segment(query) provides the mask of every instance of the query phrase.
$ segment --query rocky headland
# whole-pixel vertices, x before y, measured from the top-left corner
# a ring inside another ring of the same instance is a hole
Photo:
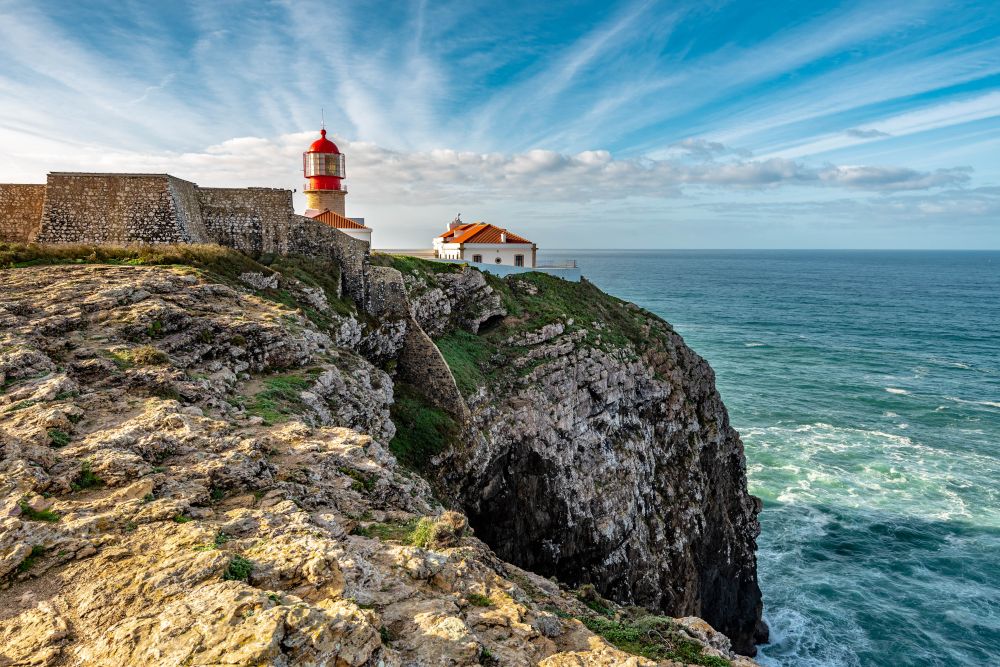
[[[399,286],[405,309],[382,311],[344,296],[335,263],[294,257],[251,258],[214,245],[131,249],[0,245],[0,352],[0,665],[548,665],[749,665],[761,610],[754,551],[759,503],[747,494],[742,446],[715,388],[712,371],[664,321],[592,287],[533,274],[503,280],[463,267],[376,255],[369,270]],[[450,387],[422,377],[411,353],[438,354],[446,361]]]

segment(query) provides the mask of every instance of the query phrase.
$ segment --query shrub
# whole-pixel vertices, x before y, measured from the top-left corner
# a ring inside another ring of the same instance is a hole
[[[80,491],[90,488],[103,487],[106,483],[92,471],[90,461],[83,461],[81,465],[80,471],[71,483],[71,487],[73,491]]]
[[[647,615],[634,619],[613,620],[603,617],[584,617],[580,619],[591,631],[602,636],[610,643],[621,650],[655,660],[672,660],[689,665],[702,665],[706,667],[730,667],[730,661],[717,656],[705,655],[701,645],[678,632],[671,618]]]
[[[52,447],[64,447],[69,443],[71,439],[69,434],[57,428],[49,429],[47,433]]]
[[[29,506],[26,499],[22,499],[19,503],[19,507],[21,511],[22,516],[27,519],[33,521],[53,523],[58,522],[61,518],[59,514],[51,510],[47,510],[36,511]]]
[[[127,352],[128,359],[134,364],[139,365],[158,365],[168,362],[168,356],[162,351],[151,345],[143,345],[132,349]]]
[[[432,538],[434,527],[434,520],[423,516],[416,524],[410,533],[407,540],[410,545],[425,548],[429,546]]]
[[[465,596],[467,600],[471,605],[479,607],[490,607],[493,603],[489,597],[485,595],[477,593],[471,593]]]
[[[46,553],[47,549],[40,545],[35,545],[31,547],[30,552],[18,566],[17,571],[22,573],[30,570],[34,565],[37,559],[41,557]]]
[[[238,580],[247,582],[253,570],[253,563],[240,555],[236,555],[231,559],[225,572],[222,578],[225,580]]]
[[[369,475],[347,467],[343,466],[337,468],[339,472],[352,478],[351,488],[357,491],[371,492],[375,488],[377,481],[377,477],[373,475]]]

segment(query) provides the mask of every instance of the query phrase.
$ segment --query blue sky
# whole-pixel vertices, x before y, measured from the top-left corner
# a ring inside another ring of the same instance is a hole
[[[0,181],[42,182],[47,170],[164,171],[207,185],[301,187],[301,153],[317,131],[322,107],[332,135],[348,158],[348,214],[367,218],[379,247],[422,247],[460,210],[466,220],[485,219],[530,237],[544,248],[787,248],[1000,248],[1000,3],[994,2],[531,2],[77,2],[0,0]]]

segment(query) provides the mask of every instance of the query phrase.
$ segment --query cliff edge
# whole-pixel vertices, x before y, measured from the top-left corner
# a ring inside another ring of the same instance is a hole
[[[676,615],[698,615],[729,636],[739,652],[753,655],[755,643],[766,639],[755,554],[760,501],[747,493],[744,448],[715,387],[713,370],[664,320],[634,305],[607,295],[588,282],[574,283],[535,273],[501,279],[462,268],[391,257],[404,276],[417,321],[432,335],[455,374],[471,415],[465,434],[437,454],[426,471],[467,513],[478,534],[504,558],[533,571],[578,585],[591,584],[610,599]]]
[[[712,624],[753,625],[760,611],[750,608],[755,505],[745,491],[741,451],[704,365],[663,322],[651,334],[663,340],[626,359],[614,319],[600,338],[593,327],[526,308],[527,295],[552,305],[543,276],[498,282],[468,269],[442,271],[408,259],[388,271],[379,318],[344,295],[337,263],[289,257],[270,258],[267,265],[214,245],[133,249],[1,247],[0,341],[0,664],[61,664],[614,665],[751,665],[737,631],[731,640],[697,617],[732,603]],[[429,332],[451,367],[449,400],[434,403],[406,351],[422,350]],[[637,324],[650,316],[622,303]]]

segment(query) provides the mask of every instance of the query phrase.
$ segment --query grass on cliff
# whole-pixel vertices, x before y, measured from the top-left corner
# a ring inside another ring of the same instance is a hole
[[[515,367],[512,361],[523,356],[527,346],[520,346],[516,339],[528,332],[536,331],[548,324],[563,323],[566,333],[585,331],[580,345],[594,347],[621,358],[632,358],[651,349],[670,346],[666,338],[672,330],[666,322],[639,307],[607,294],[588,281],[572,282],[542,273],[529,272],[501,278],[484,272],[487,283],[498,296],[508,316],[491,323],[476,334],[453,328],[434,340],[451,369],[461,391],[468,396],[484,384],[494,385],[506,378],[525,375],[545,360],[538,360]],[[378,261],[407,273],[416,273],[429,284],[434,284],[436,275],[444,271],[462,270],[460,265],[438,263],[413,257],[381,255]],[[469,308],[482,307],[480,303],[472,303]]]
[[[339,265],[331,260],[293,256],[264,255],[255,259],[231,248],[208,244],[148,245],[140,246],[117,246],[86,244],[59,244],[49,245],[0,243],[0,269],[24,268],[32,266],[78,264],[100,264],[134,266],[176,266],[191,267],[203,271],[221,282],[244,289],[249,287],[238,280],[242,273],[261,273],[268,275],[276,272],[288,279],[294,279],[308,287],[322,290],[332,310],[340,315],[356,311],[353,303],[338,294],[341,277]],[[319,326],[327,325],[330,319],[308,302],[300,301],[288,290],[280,287],[256,290],[257,295],[293,308],[299,308]]]
[[[604,638],[611,644],[623,651],[655,660],[670,660],[689,665],[702,665],[706,667],[731,667],[731,661],[720,657],[705,654],[700,644],[682,635],[676,628],[674,621],[670,618],[651,615],[645,615],[632,619],[623,619],[617,620],[596,616],[586,616],[578,618],[588,629]]]
[[[452,418],[441,410],[429,405],[417,388],[406,383],[398,382],[395,386],[395,401],[391,408],[391,415],[396,428],[396,435],[390,443],[390,449],[401,462],[410,467],[419,470],[425,469],[433,457],[458,440],[461,434],[459,426]]]
[[[467,395],[475,392],[477,388],[485,382],[488,374],[484,369],[490,368],[488,363],[491,352],[491,346],[483,344],[483,340],[478,336],[463,330],[456,330],[445,336],[440,338],[436,342],[438,348],[444,357],[460,390]]]
[[[370,523],[366,525],[359,524],[352,530],[352,534],[370,538],[374,538],[384,541],[398,542],[412,546],[427,548],[431,542],[434,524],[433,520],[427,517],[402,522]]]
[[[305,406],[300,394],[313,386],[320,371],[315,368],[301,373],[290,373],[266,377],[261,380],[261,390],[248,397],[239,397],[235,400],[242,405],[248,415],[261,417],[265,424],[271,425],[286,421],[293,416],[301,414]]]
[[[453,273],[462,271],[463,265],[454,263],[435,262],[410,256],[373,252],[370,257],[372,265],[395,268],[405,275],[416,273],[422,276],[445,273]]]

